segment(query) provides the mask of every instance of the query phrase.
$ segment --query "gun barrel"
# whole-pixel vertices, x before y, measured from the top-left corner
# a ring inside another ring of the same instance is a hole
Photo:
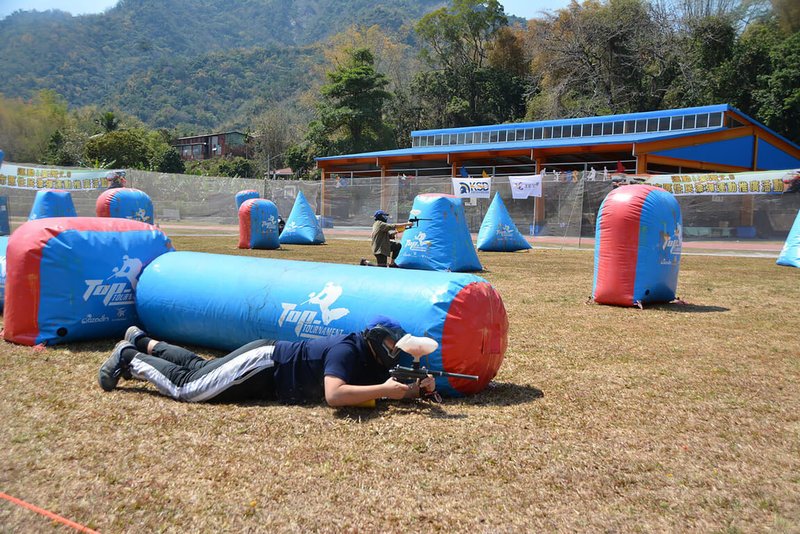
[[[479,380],[478,376],[441,371],[424,369],[416,369],[400,366],[396,366],[390,370],[391,375],[402,378],[409,378],[414,379],[419,378],[423,378],[428,375],[455,378],[459,378],[473,380]]]
[[[477,380],[480,378],[475,375],[471,375],[455,373],[440,371],[423,371],[434,376],[439,376],[456,378],[460,378],[473,380]]]

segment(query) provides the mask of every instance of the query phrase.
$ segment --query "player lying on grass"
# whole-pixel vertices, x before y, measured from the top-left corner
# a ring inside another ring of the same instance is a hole
[[[380,315],[369,321],[365,331],[294,342],[263,339],[251,342],[221,358],[205,359],[186,349],[150,338],[147,333],[134,326],[130,327],[97,373],[99,384],[106,392],[115,389],[120,378],[142,380],[152,383],[160,393],[178,400],[191,402],[217,401],[276,400],[288,403],[319,402],[324,399],[330,406],[354,406],[379,398],[402,399],[414,398],[434,391],[435,383],[432,375],[411,384],[404,384],[390,377],[389,372],[404,352],[418,358],[435,350],[438,346],[435,340],[413,336],[407,333],[395,319]]]

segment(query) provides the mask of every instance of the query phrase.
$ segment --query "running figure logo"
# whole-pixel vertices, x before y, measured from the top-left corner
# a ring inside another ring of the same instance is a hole
[[[110,276],[104,280],[100,279],[84,280],[87,288],[83,295],[83,299],[88,302],[90,296],[103,297],[103,304],[107,306],[117,306],[134,304],[134,291],[143,266],[141,260],[124,255],[122,259],[122,266],[113,268]]]
[[[418,232],[415,236],[407,241],[405,245],[409,250],[417,252],[426,252],[428,248],[432,243],[431,241],[426,239],[427,235],[423,232]]]
[[[142,262],[137,258],[131,258],[127,255],[123,255],[123,264],[121,268],[116,267],[112,269],[113,274],[106,279],[107,281],[116,278],[122,278],[127,279],[133,289],[135,289],[138,281],[138,277],[142,269]]]
[[[285,324],[295,325],[294,331],[297,336],[302,337],[314,338],[343,333],[344,329],[328,326],[333,322],[349,314],[351,310],[343,307],[331,308],[342,294],[342,287],[328,281],[320,291],[310,293],[308,299],[298,305],[291,303],[281,303],[283,310],[278,322],[279,327]],[[315,305],[320,310],[296,309],[309,304]]]
[[[340,308],[330,309],[330,306],[342,295],[342,288],[330,282],[329,281],[319,293],[310,293],[309,298],[306,302],[319,305],[321,311],[323,324],[327,325],[332,321],[343,317],[349,313],[348,308]]]
[[[136,220],[147,223],[152,223],[151,218],[152,217],[148,216],[147,212],[144,208],[140,208],[135,212],[134,216],[134,220]]]
[[[267,219],[261,221],[261,229],[267,231],[271,231],[277,228],[278,222],[274,215],[270,215]]]

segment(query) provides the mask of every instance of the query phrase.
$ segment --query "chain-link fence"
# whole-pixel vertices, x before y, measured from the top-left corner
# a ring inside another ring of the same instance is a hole
[[[331,175],[326,181],[324,195],[320,181],[269,180],[209,177],[128,170],[127,175],[128,186],[142,190],[153,199],[155,222],[180,221],[201,224],[238,225],[235,196],[238,191],[255,190],[276,204],[281,215],[287,219],[300,190],[317,214],[324,216],[323,226],[346,227],[372,226],[374,210],[385,209],[397,221],[407,220],[416,196],[425,193],[453,194],[451,176],[419,176],[402,173],[382,178],[378,176]],[[533,197],[521,200],[513,199],[507,176],[492,176],[492,195],[499,194],[515,224],[523,234],[577,238],[594,236],[597,213],[604,198],[615,185],[607,174],[575,171],[544,174],[543,197],[538,203]],[[800,208],[800,194],[739,194],[719,195],[677,196],[682,211],[685,239],[738,239],[742,238],[785,239]],[[8,197],[9,215],[13,218],[27,218],[36,193],[33,189],[0,187],[0,195]],[[464,199],[467,222],[471,232],[478,232],[491,199]],[[78,216],[94,216],[96,200],[101,190],[71,191]]]

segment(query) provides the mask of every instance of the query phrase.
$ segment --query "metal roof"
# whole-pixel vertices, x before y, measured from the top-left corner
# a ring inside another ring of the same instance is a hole
[[[667,132],[655,132],[587,137],[531,140],[497,143],[485,143],[481,144],[417,147],[334,156],[315,158],[319,161],[352,158],[366,158],[396,156],[407,156],[446,153],[474,152],[483,151],[519,150],[560,147],[614,144],[623,144],[645,142],[690,136],[702,133],[717,132],[727,130],[723,127]],[[540,124],[538,123],[525,123],[529,124]]]
[[[573,148],[575,158],[586,152],[615,154],[616,160],[622,152],[630,152],[638,160],[640,155],[650,154],[651,162],[657,164],[682,165],[680,161],[706,163],[714,167],[775,168],[782,166],[796,167],[800,162],[800,147],[727,104],[705,106],[603,116],[416,131],[411,133],[413,147],[315,158],[324,167],[326,162],[348,164],[343,160],[358,160],[358,166],[373,161],[370,165],[380,166],[379,159],[412,160],[420,156],[429,161],[432,156],[450,159],[450,155],[467,154],[492,158],[502,157],[525,158],[525,152],[530,151],[530,160],[534,161],[534,152],[566,155]],[[500,141],[511,136],[515,141]],[[604,124],[597,134],[597,124]],[[554,152],[547,149],[561,149]]]
[[[429,135],[466,132],[502,130],[512,128],[523,128],[570,125],[576,124],[613,122],[623,120],[636,120],[666,117],[678,115],[732,111],[749,120],[754,121],[728,104],[713,105],[646,112],[587,117],[539,121],[463,127],[442,129],[420,130],[410,132],[412,137],[421,134]]]

